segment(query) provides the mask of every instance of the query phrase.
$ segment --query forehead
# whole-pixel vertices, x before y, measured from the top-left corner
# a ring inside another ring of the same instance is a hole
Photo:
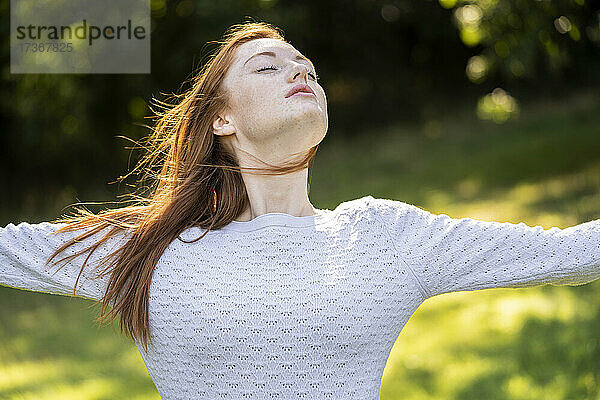
[[[303,55],[289,43],[277,39],[265,38],[261,38],[259,39],[255,39],[248,42],[244,43],[238,47],[236,57],[236,63],[242,64],[254,54],[264,51],[273,51],[279,55],[292,58],[298,55]]]

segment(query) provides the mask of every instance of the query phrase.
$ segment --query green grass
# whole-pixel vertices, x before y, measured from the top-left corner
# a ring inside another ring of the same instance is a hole
[[[0,399],[46,400],[55,399],[75,400],[86,399],[160,399],[134,344],[117,333],[118,329],[116,325],[99,328],[94,322],[94,317],[99,314],[99,307],[87,299],[34,293],[2,287],[0,291]]]
[[[339,138],[333,128],[320,148],[311,173],[311,198],[317,207],[333,209],[339,202],[369,194],[416,204],[434,212],[496,221],[525,222],[530,225],[565,227],[600,217],[600,96],[581,93],[562,99],[523,106],[520,119],[499,126],[464,115],[441,116],[421,126],[398,125],[349,140]],[[445,294],[427,300],[412,317],[400,335],[390,355],[382,381],[381,400],[414,399],[600,399],[600,281],[577,287],[546,286],[524,289],[493,289]],[[158,395],[134,344],[119,336],[116,327],[97,328],[93,321],[99,310],[88,300],[33,293],[0,287],[0,399],[158,399]]]

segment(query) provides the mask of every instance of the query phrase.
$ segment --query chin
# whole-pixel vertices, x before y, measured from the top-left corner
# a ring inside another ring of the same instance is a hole
[[[314,104],[310,106],[304,106],[300,108],[293,108],[289,109],[291,123],[298,123],[304,126],[318,126],[327,125],[327,114],[319,107]]]
[[[328,129],[328,115],[321,110],[314,107],[312,109],[306,108],[302,110],[289,108],[284,114],[281,114],[276,118],[269,120],[267,124],[261,124],[261,128],[256,130],[260,132],[269,132],[269,136],[286,136],[290,135],[296,140],[300,138],[304,139],[302,145],[312,147],[318,144],[325,136]]]

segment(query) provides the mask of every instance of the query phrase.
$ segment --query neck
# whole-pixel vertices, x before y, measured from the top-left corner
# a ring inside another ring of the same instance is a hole
[[[242,176],[251,206],[235,219],[242,222],[251,220],[262,214],[277,212],[289,214],[293,216],[308,216],[316,214],[316,210],[312,205],[308,197],[307,189],[308,169],[298,171],[281,175],[260,175],[249,173],[243,171]]]

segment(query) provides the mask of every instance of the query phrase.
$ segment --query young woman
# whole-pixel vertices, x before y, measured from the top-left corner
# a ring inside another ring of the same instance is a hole
[[[162,399],[378,399],[382,374],[391,348],[407,320],[426,299],[443,293],[487,288],[585,284],[600,277],[600,219],[564,229],[485,221],[434,214],[408,203],[368,196],[344,202],[332,210],[314,208],[308,197],[308,165],[328,128],[327,101],[313,64],[283,38],[279,30],[263,22],[232,26],[212,59],[195,78],[191,87],[174,106],[161,113],[149,143],[156,145],[140,163],[155,181],[151,196],[132,205],[95,214],[79,209],[78,214],[52,222],[10,224],[0,230],[0,283],[12,287],[57,294],[80,296],[102,302],[102,317],[120,317],[121,329],[133,338]],[[51,262],[59,253],[65,256]]]

